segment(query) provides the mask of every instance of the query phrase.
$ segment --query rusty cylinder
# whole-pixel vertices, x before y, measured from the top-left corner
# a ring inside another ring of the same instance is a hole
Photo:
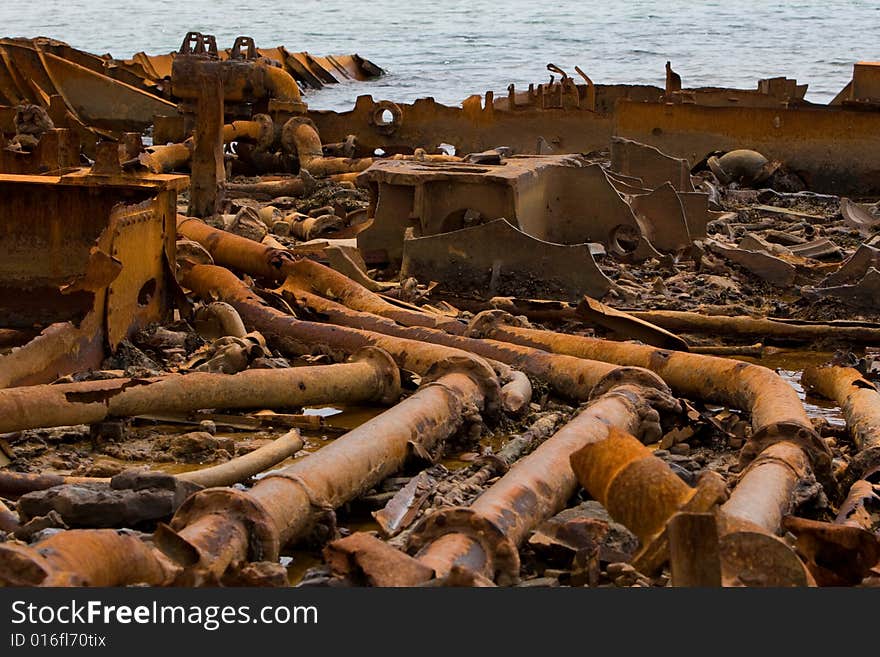
[[[621,367],[607,363],[547,352],[541,350],[494,340],[488,340],[449,334],[443,331],[422,326],[402,326],[389,319],[365,312],[360,312],[308,292],[285,289],[285,295],[300,305],[321,313],[333,324],[355,328],[364,328],[382,334],[421,342],[438,344],[459,349],[506,364],[531,376],[547,382],[555,391],[566,398],[578,401],[584,401],[590,398],[596,385],[614,372],[621,372]]]
[[[808,452],[817,476],[827,481],[830,477],[831,452],[815,431],[795,390],[770,369],[735,360],[645,346],[507,325],[496,314],[482,313],[471,322],[473,332],[484,337],[575,356],[648,369],[658,374],[678,396],[720,403],[749,412],[754,434],[741,453],[742,461],[748,462],[770,444],[784,440],[796,441]]]
[[[464,333],[466,325],[454,319],[418,311],[393,304],[340,273],[321,264],[307,259],[295,260],[289,252],[265,246],[243,237],[214,228],[197,219],[178,215],[177,220],[179,234],[200,244],[210,253],[216,264],[236,269],[254,276],[267,277],[280,282],[286,279],[293,285],[306,291],[323,295],[330,294],[350,308],[383,316],[406,326],[424,326],[442,329],[451,333],[460,335]]]
[[[605,440],[591,443],[571,455],[571,466],[585,490],[605,507],[611,516],[636,534],[644,547],[663,530],[669,519],[697,494],[697,489],[689,486],[676,476],[662,460],[653,455],[653,451],[627,432],[613,428]]]
[[[477,418],[487,399],[497,396],[497,381],[468,359],[456,359],[437,366],[431,380],[410,397],[316,452],[264,477],[248,492],[217,488],[199,491],[188,498],[174,516],[170,527],[156,533],[156,541],[164,552],[190,563],[185,581],[196,583],[216,581],[231,563],[247,560],[276,560],[281,547],[307,532],[325,509],[332,509],[365,492],[401,467],[415,445],[417,451],[427,451],[454,433],[469,419]]]
[[[855,368],[827,366],[806,368],[802,376],[802,382],[805,388],[837,403],[843,412],[848,430],[858,451],[848,466],[844,484],[850,485],[868,470],[880,465],[880,394],[875,386],[864,378]]]
[[[617,428],[634,433],[638,432],[652,400],[656,401],[668,388],[657,378],[655,390],[632,384],[617,385],[597,399],[527,456],[516,462],[502,478],[478,497],[470,507],[443,510],[428,516],[413,533],[409,548],[419,551],[417,559],[433,569],[438,577],[446,576],[454,565],[462,566],[504,584],[514,583],[518,579],[519,567],[517,545],[541,522],[562,510],[577,488],[577,479],[569,461],[572,454],[586,445],[602,442]]]
[[[123,586],[140,584],[163,585],[170,583],[177,568],[160,553],[134,535],[118,530],[86,530],[64,530],[31,546],[9,543],[0,544],[0,585],[11,586]]]
[[[399,395],[397,368],[388,354],[378,349],[369,349],[359,353],[351,363],[324,366],[247,370],[234,374],[203,373],[175,374],[143,380],[117,379],[0,389],[0,433],[32,428],[94,423],[109,417],[123,417],[162,412],[181,412],[210,408],[286,407],[331,401],[349,403],[371,401],[393,402]]]
[[[749,465],[722,508],[725,514],[733,518],[748,522],[770,534],[774,534],[779,530],[783,516],[789,511],[793,493],[799,482],[810,473],[809,462],[805,453],[798,445],[788,442],[780,442],[768,447]]]

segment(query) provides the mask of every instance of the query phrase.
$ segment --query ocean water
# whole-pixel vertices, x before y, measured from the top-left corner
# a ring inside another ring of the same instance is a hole
[[[228,47],[240,33],[254,37],[258,46],[279,46],[321,54],[358,53],[387,70],[388,76],[374,82],[335,85],[308,95],[310,107],[347,110],[361,93],[405,103],[427,95],[454,105],[469,95],[491,89],[502,95],[511,81],[520,86],[549,79],[545,64],[552,62],[573,74],[577,64],[597,83],[637,83],[663,86],[667,58],[688,87],[710,85],[753,88],[759,78],[784,75],[809,83],[808,100],[826,103],[848,82],[854,61],[880,59],[880,6],[877,2],[832,0],[795,2],[746,0],[709,1],[655,0],[639,2],[506,0],[366,1],[321,0],[236,2],[197,0],[39,0],[30,4],[7,0],[0,2],[0,29],[8,36],[52,36],[89,51],[127,57],[136,52],[161,53],[176,50],[188,30],[216,34],[220,47]]]

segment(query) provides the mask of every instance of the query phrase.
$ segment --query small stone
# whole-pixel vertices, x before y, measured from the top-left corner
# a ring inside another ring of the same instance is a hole
[[[635,568],[631,564],[623,562],[618,562],[614,563],[610,563],[606,568],[606,571],[609,577],[616,577],[625,574],[631,574],[636,572]]]
[[[690,450],[690,445],[687,443],[677,443],[670,448],[670,453],[677,455],[685,455],[689,454]]]
[[[733,437],[728,439],[728,444],[731,449],[740,450],[745,442],[742,439]]]
[[[200,462],[213,455],[219,448],[219,441],[207,432],[201,431],[199,432],[193,432],[174,437],[171,442],[170,451],[175,458],[188,462]]]
[[[551,577],[539,577],[519,582],[516,586],[519,587],[559,587],[560,584],[558,579]]]
[[[199,424],[199,429],[211,435],[215,435],[217,430],[216,424],[213,420],[208,419],[202,420]]]

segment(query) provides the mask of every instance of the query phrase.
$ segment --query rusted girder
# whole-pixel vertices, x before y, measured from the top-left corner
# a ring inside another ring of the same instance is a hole
[[[0,584],[10,586],[123,586],[140,584],[161,585],[170,583],[177,568],[172,562],[134,535],[122,531],[108,530],[70,530],[58,533],[31,546],[8,543],[0,544]]]
[[[197,67],[194,72],[196,77],[195,83],[198,88],[198,97],[196,103],[196,123],[191,163],[190,196],[188,214],[203,217],[210,217],[219,213],[224,199],[226,176],[223,148],[224,110],[223,83],[216,70],[209,67]]]
[[[619,364],[646,368],[660,375],[676,395],[723,404],[750,412],[753,434],[741,453],[741,461],[748,463],[767,446],[780,441],[792,441],[802,446],[810,456],[813,469],[822,482],[830,482],[830,451],[815,431],[795,390],[768,368],[739,361],[705,355],[667,350],[629,343],[623,343],[520,327],[506,323],[496,314],[481,313],[472,321],[473,334],[555,352]]]
[[[874,384],[866,380],[857,369],[846,367],[827,366],[806,368],[802,376],[802,383],[809,390],[834,401],[840,406],[844,414],[847,427],[858,451],[848,465],[845,484],[851,485],[854,481],[860,479],[866,471],[880,466],[880,396]]]
[[[370,349],[359,353],[351,363],[324,366],[270,369],[252,369],[229,375],[197,372],[183,375],[175,374],[149,379],[110,379],[55,385],[0,389],[0,433],[30,428],[61,426],[98,422],[108,417],[125,417],[160,412],[181,412],[209,408],[286,407],[329,401],[354,403],[371,400],[392,403],[399,395],[397,367],[387,354],[378,349]]]
[[[470,507],[445,509],[427,516],[411,535],[410,550],[418,550],[417,559],[434,570],[438,578],[448,575],[454,566],[463,567],[492,579],[503,585],[515,583],[519,576],[519,557],[517,547],[530,531],[542,521],[560,511],[576,490],[577,480],[569,460],[572,454],[586,445],[603,442],[618,429],[640,434],[652,421],[652,405],[667,408],[676,405],[663,382],[645,372],[636,383],[627,383],[624,375],[619,385],[612,385],[600,396],[529,455],[514,464],[502,478],[476,499]]]
[[[430,380],[410,397],[313,454],[260,480],[256,486],[247,492],[220,488],[208,489],[193,494],[176,513],[169,527],[161,528],[154,539],[161,549],[186,565],[183,580],[195,584],[216,581],[233,563],[277,559],[280,548],[308,530],[323,510],[333,509],[364,492],[400,468],[412,450],[425,452],[457,431],[465,421],[478,419],[487,399],[497,396],[497,382],[467,359],[456,359],[436,367]]]

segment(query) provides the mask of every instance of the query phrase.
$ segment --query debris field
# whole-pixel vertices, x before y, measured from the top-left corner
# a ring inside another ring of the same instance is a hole
[[[585,72],[547,65],[550,80],[500,94],[471,95],[455,108],[427,98],[406,105],[362,95],[347,113],[308,108],[308,89],[380,76],[383,69],[357,55],[320,56],[257,46],[248,36],[221,50],[213,36],[191,32],[176,53],[119,60],[84,52],[49,38],[0,40],[0,584],[14,586],[875,586],[880,584],[880,226],[880,63],[855,62],[852,80],[828,106],[805,101],[806,85],[782,76],[760,80],[755,89],[687,88],[668,63],[663,87],[595,84]]]

